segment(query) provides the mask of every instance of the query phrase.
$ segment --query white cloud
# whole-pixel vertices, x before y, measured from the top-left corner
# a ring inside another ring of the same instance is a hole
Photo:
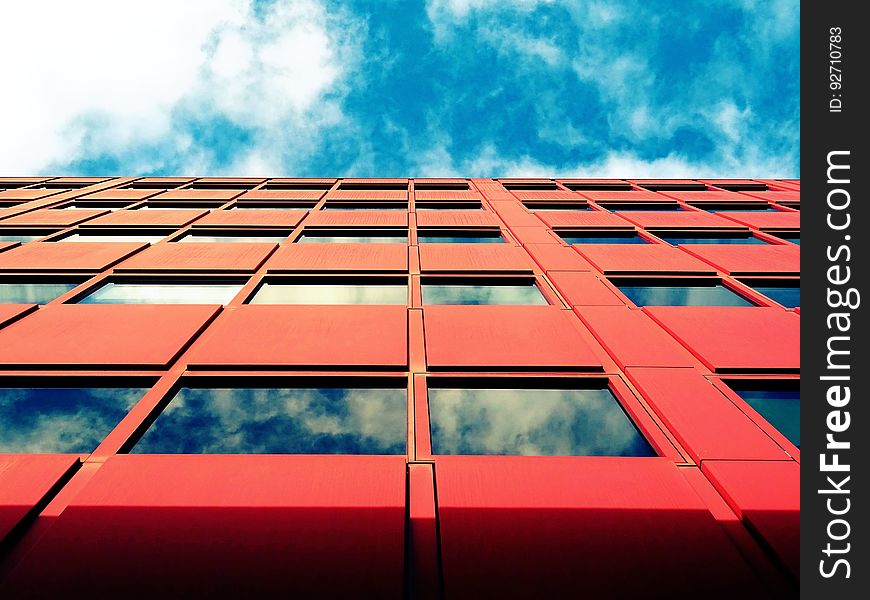
[[[334,100],[324,100],[326,94],[337,91],[356,58],[352,37],[359,25],[346,21],[339,27],[330,26],[334,20],[346,20],[346,15],[329,15],[316,0],[293,0],[275,3],[260,17],[255,15],[250,0],[205,0],[130,2],[95,0],[83,3],[51,0],[1,4],[0,21],[7,24],[0,42],[6,88],[0,99],[0,170],[12,174],[33,174],[84,155],[116,152],[158,143],[180,157],[189,155],[185,166],[202,174],[213,170],[207,149],[190,148],[190,137],[173,129],[173,112],[182,109],[219,116],[233,123],[262,128],[262,148],[252,147],[252,156],[238,156],[238,166],[259,169],[266,165],[280,172],[281,152],[286,152],[294,137],[310,136],[316,128],[341,119],[341,110]],[[142,157],[142,164],[127,166],[130,171],[154,169],[153,157]]]

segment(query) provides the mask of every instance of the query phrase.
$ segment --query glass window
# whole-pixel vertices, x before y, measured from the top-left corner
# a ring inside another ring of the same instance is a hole
[[[407,389],[367,389],[330,387],[308,388],[193,388],[183,387],[175,396],[144,435],[132,448],[131,453],[178,454],[225,454],[404,454],[406,450],[407,422]]]
[[[330,231],[322,230],[305,230],[297,241],[303,243],[307,242],[312,243],[403,243],[407,244],[408,240],[407,231],[402,230],[396,231],[339,230]]]
[[[751,302],[725,286],[717,280],[643,280],[635,282],[628,280],[611,280],[632,301],[638,306],[754,306]]]
[[[483,305],[544,305],[549,304],[533,281],[525,282],[486,283],[471,281],[467,283],[455,281],[436,283],[437,280],[423,281],[422,288],[422,297],[424,304]]]
[[[555,201],[551,202],[527,201],[523,203],[528,209],[535,211],[590,211],[592,210],[588,203],[584,202],[563,202]]]
[[[611,211],[633,211],[656,212],[669,212],[684,211],[683,207],[676,203],[659,203],[661,204],[649,203],[632,202],[630,203],[599,203],[599,206]]]
[[[471,231],[427,230],[418,230],[418,243],[504,243],[505,241],[498,230],[487,231]]]
[[[98,230],[90,232],[86,232],[81,230],[65,237],[55,239],[54,241],[73,242],[140,242],[155,243],[161,240],[167,236],[170,232],[138,232],[134,231],[122,232],[102,233]]]
[[[20,232],[13,230],[0,230],[0,241],[5,242],[27,242],[39,239],[54,232],[21,231]]]
[[[674,245],[685,244],[765,244],[766,242],[754,236],[748,232],[738,232],[720,233],[707,231],[705,232],[652,232],[660,238],[669,243]]]
[[[591,389],[471,389],[430,387],[428,394],[433,454],[556,456],[655,456],[655,452],[630,419],[612,393],[606,387]]]
[[[761,204],[739,204],[717,205],[712,205],[708,204],[698,207],[706,210],[710,212],[777,212],[777,209],[766,203]]]
[[[244,243],[269,242],[278,243],[284,241],[287,237],[288,233],[274,232],[235,232],[219,232],[215,231],[207,232],[203,232],[191,231],[179,239],[173,241],[178,242],[198,242],[233,243],[231,242]]]
[[[311,283],[299,284],[266,282],[258,288],[253,297],[249,300],[249,304],[329,304],[375,304],[406,305],[408,300],[407,284],[387,283]]]
[[[305,209],[315,208],[317,201],[300,201],[275,203],[269,202],[252,202],[254,201],[243,202],[239,201],[229,208],[229,210],[282,210]]]
[[[408,205],[405,203],[365,203],[356,201],[352,202],[342,203],[333,201],[325,203],[321,210],[375,210],[380,211],[385,210],[408,211]]]
[[[77,303],[84,304],[227,304],[243,287],[242,283],[197,283],[180,281],[124,282],[107,282]]]
[[[627,231],[623,232],[617,231],[590,231],[586,232],[560,232],[560,235],[565,242],[573,245],[576,244],[643,244],[648,242],[634,231]]]
[[[771,234],[781,239],[800,245],[800,232],[778,232],[774,233],[772,232]]]
[[[90,453],[127,413],[145,392],[143,388],[93,388],[71,387],[43,388],[17,387],[0,387],[0,453]]]
[[[800,307],[800,283],[798,279],[788,280],[753,280],[749,279],[740,281],[767,297],[788,308]]]
[[[45,304],[66,293],[79,285],[82,281],[76,281],[45,279],[22,279],[20,280],[0,280],[0,304]]]
[[[775,428],[796,446],[800,448],[800,396],[799,383],[795,380],[782,380],[778,381],[766,380],[750,380],[729,383],[730,387],[745,401]]]
[[[180,202],[166,203],[155,202],[133,207],[133,209],[140,210],[190,210],[216,208],[221,206],[225,202],[221,201],[195,201],[197,202],[178,203]]]

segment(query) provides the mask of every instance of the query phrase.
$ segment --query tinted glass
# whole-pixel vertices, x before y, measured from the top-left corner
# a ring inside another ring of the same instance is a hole
[[[216,453],[323,454],[404,454],[406,449],[407,416],[407,393],[405,389],[355,389],[333,388],[285,389],[204,389],[182,388],[130,452],[137,453]]]
[[[190,233],[175,241],[180,242],[211,242],[220,243],[224,242],[228,243],[235,242],[243,243],[270,242],[278,243],[283,241],[287,238],[287,234],[265,235],[234,235],[208,234]]]
[[[800,307],[800,291],[799,282],[776,284],[754,284],[750,281],[745,281],[745,283],[760,293],[788,308]]]
[[[90,453],[126,414],[144,393],[145,389],[131,388],[0,388],[0,453]]]
[[[432,232],[418,231],[418,243],[502,243],[505,241],[498,232],[478,232],[465,234],[453,232],[438,233]]]
[[[394,304],[407,305],[407,285],[395,284],[295,284],[264,283],[249,302],[251,304]]]
[[[157,283],[118,283],[108,282],[77,303],[84,304],[227,304],[241,289],[243,284],[229,283],[210,283],[206,284],[161,282]]]
[[[0,282],[0,303],[44,304],[71,290],[80,283],[74,282],[55,282],[48,281],[44,282]]]
[[[652,212],[675,212],[684,210],[679,204],[667,205],[657,205],[635,204],[624,204],[622,205],[600,205],[603,207],[613,212],[635,211]]]
[[[636,234],[622,235],[612,232],[599,234],[595,233],[580,234],[566,233],[561,236],[564,241],[570,244],[643,244],[648,242]]]
[[[774,387],[770,389],[757,389],[756,386],[744,387],[737,385],[732,386],[732,389],[766,420],[796,446],[800,448],[800,392],[796,384],[792,387]]]
[[[44,237],[48,234],[32,234],[4,232],[0,232],[0,241],[9,242],[25,242],[32,241]]]
[[[673,245],[684,244],[765,244],[766,242],[749,234],[718,235],[709,233],[681,233],[676,235],[662,234],[656,234],[662,239]]]
[[[429,399],[433,454],[564,456],[655,456],[653,449],[641,435],[610,391],[606,389],[563,390],[558,389],[429,389]]]
[[[777,212],[777,209],[769,206],[748,206],[744,207],[736,206],[730,206],[726,207],[713,207],[706,209],[710,212]]]
[[[779,238],[796,244],[800,245],[800,233],[776,233],[772,234]]]
[[[408,204],[371,204],[367,205],[356,203],[343,204],[327,203],[322,208],[322,210],[373,210],[380,211],[385,210],[396,211],[400,210],[404,211],[408,210]]]
[[[129,234],[88,234],[76,233],[58,240],[65,242],[141,242],[154,243],[159,241],[166,237],[166,234],[139,234],[132,232]]]
[[[620,285],[616,286],[638,306],[754,306],[753,304],[728,288],[721,284],[703,285]]]
[[[330,233],[329,234],[303,233],[297,242],[334,243],[408,243],[407,233],[403,232],[394,235],[383,233],[377,233],[366,235],[343,235]]]
[[[444,285],[423,283],[422,288],[422,296],[424,304],[484,305],[496,304],[507,305],[544,305],[549,304],[534,283],[513,285],[484,285],[462,284],[448,284]]]

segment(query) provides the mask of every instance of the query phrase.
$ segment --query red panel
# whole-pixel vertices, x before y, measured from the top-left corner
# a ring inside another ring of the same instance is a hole
[[[37,305],[31,304],[0,304],[0,327],[1,327],[19,318],[35,309]]]
[[[12,248],[20,245],[20,242],[12,242],[0,241],[0,252],[11,249]]]
[[[697,365],[697,361],[685,349],[641,311],[622,307],[600,306],[582,306],[574,309],[596,338],[623,369],[629,366],[689,367]]]
[[[471,190],[415,190],[415,199],[420,201],[435,200],[441,200],[460,201],[465,200],[480,201],[482,197],[478,192]]]
[[[687,347],[711,369],[721,372],[730,371],[757,371],[798,370],[800,365],[800,317],[793,313],[779,308],[747,307],[656,306],[643,309]]]
[[[82,197],[81,199],[92,200],[142,200],[154,195],[160,190],[150,189],[115,189],[117,188],[99,191]]]
[[[495,214],[489,211],[473,210],[425,210],[416,212],[418,227],[499,227],[502,223]]]
[[[575,245],[574,249],[582,255],[591,263],[606,274],[629,273],[712,273],[716,271],[702,261],[678,249],[668,245],[658,244],[631,245],[625,244],[586,244],[584,245]]]
[[[95,272],[101,271],[146,247],[148,243],[132,242],[37,242],[24,244],[19,248],[0,254],[0,270],[54,272],[58,271]]]
[[[238,227],[296,227],[308,212],[303,210],[261,209],[263,210],[215,210],[196,222],[194,227],[207,226]]]
[[[619,214],[624,218],[644,228],[723,228],[734,227],[734,224],[719,216],[702,211],[686,211],[666,212],[644,211],[623,211]]]
[[[411,568],[413,587],[413,598],[434,600],[441,598],[438,565],[439,558],[433,466],[428,464],[408,464],[409,496],[409,540],[412,546],[410,555],[412,561]]]
[[[582,227],[589,227],[613,229],[614,228],[627,229],[632,228],[632,224],[612,213],[604,211],[543,211],[536,214],[548,225],[553,228]]]
[[[565,246],[549,244],[529,244],[524,247],[541,268],[547,271],[553,270],[568,271],[589,271],[593,268],[590,264],[571,248]]]
[[[718,213],[721,217],[759,229],[800,229],[800,211],[778,211],[776,212],[736,212]]]
[[[0,191],[0,199],[5,200],[32,200],[39,199],[54,195],[61,193],[66,190],[54,189],[49,190],[43,189],[10,189],[8,190]]]
[[[22,455],[0,454],[0,543],[17,524],[38,504],[44,499],[51,489],[69,472],[79,464],[78,457],[69,455]]]
[[[346,243],[303,243],[283,246],[270,258],[266,265],[268,272],[305,271],[358,271],[381,272],[391,271],[408,272],[408,246],[404,244]]]
[[[542,225],[533,227],[517,226],[512,227],[511,232],[521,244],[548,244],[562,246],[562,241],[547,228]]]
[[[330,191],[326,195],[326,200],[388,200],[407,201],[409,193],[405,190],[343,190],[339,189]]]
[[[673,463],[663,458],[622,458],[458,457],[437,457],[436,470],[445,598],[563,598],[569,589],[590,598],[768,598],[713,516]]]
[[[56,226],[67,227],[90,219],[95,216],[105,214],[107,210],[64,210],[42,209],[10,217],[2,220],[4,226],[12,225],[40,227],[43,226]]]
[[[74,367],[86,366],[123,365],[135,368],[149,366],[166,366],[211,318],[220,308],[216,306],[198,305],[73,305],[62,304],[43,307],[31,315],[0,330],[0,366],[37,365],[44,367],[59,365]]]
[[[334,305],[318,306],[264,305],[244,305],[225,312],[191,350],[187,361],[192,365],[217,366],[223,365],[306,366],[351,366],[364,365],[374,368],[407,366],[407,309],[403,306]]]
[[[273,243],[215,243],[209,242],[195,243],[164,243],[153,246],[118,266],[116,271],[162,271],[185,272],[254,272],[278,245]]]
[[[630,378],[669,429],[696,462],[725,459],[734,460],[789,460],[788,455],[769,437],[720,392],[697,370],[682,368],[638,368],[630,367],[627,371]]]
[[[548,277],[566,299],[571,306],[624,306],[624,302],[594,274],[590,272],[551,272]]]
[[[637,200],[642,201],[654,201],[663,200],[662,196],[652,191],[642,190],[621,191],[617,190],[604,191],[580,190],[580,194],[590,199],[597,201],[603,200],[604,201],[610,200],[627,201]]]
[[[746,197],[731,191],[722,191],[712,190],[702,191],[696,190],[674,191],[671,190],[659,192],[663,195],[687,202],[695,203],[708,202],[736,202],[749,200]]]
[[[800,466],[794,462],[706,462],[701,468],[745,523],[768,543],[782,562],[796,578],[799,574],[800,506]],[[846,503],[841,502],[834,505],[840,508]],[[836,558],[832,558],[827,564],[831,565]]]
[[[123,455],[110,458],[12,573],[5,589],[9,597],[190,598],[257,598],[289,595],[295,598],[403,598],[405,495],[405,457],[344,456],[171,456]],[[46,564],[51,565],[51,577],[46,577]]]
[[[152,210],[118,210],[89,222],[88,225],[110,226],[170,226],[179,227],[187,224],[208,213],[208,210],[158,209]],[[64,211],[68,212],[83,212],[81,211]]]
[[[247,191],[237,199],[250,200],[318,200],[325,194],[325,190],[266,190],[262,189],[258,190]]]
[[[155,200],[229,200],[241,194],[241,190],[233,189],[181,189],[179,190],[172,190],[164,192],[153,198]]]
[[[500,271],[523,272],[531,272],[533,266],[526,253],[522,248],[505,244],[475,244],[424,244],[419,247],[421,268],[422,272],[496,272]]]
[[[305,221],[305,225],[333,226],[408,226],[408,212],[396,210],[326,210],[311,212]]]
[[[559,190],[518,190],[513,193],[522,200],[572,200],[574,201],[583,200],[583,197],[571,191]]]
[[[789,201],[793,202],[795,201],[800,202],[800,191],[798,189],[793,191],[774,191],[770,190],[766,191],[745,191],[741,193],[749,196],[766,200],[772,202]]]
[[[602,361],[590,345],[595,343],[576,318],[569,312],[550,306],[443,306],[424,306],[424,323],[428,366],[438,368],[465,368],[474,367],[504,369],[576,368],[582,370],[602,370]]]
[[[516,200],[510,201],[498,201],[490,202],[493,208],[507,225],[512,227],[521,226],[540,226],[541,222],[537,217],[526,209],[521,203]]]
[[[684,244],[681,248],[714,266],[719,270],[725,273],[734,275],[755,274],[800,274],[800,247],[791,245],[750,245],[736,244],[732,245]]]

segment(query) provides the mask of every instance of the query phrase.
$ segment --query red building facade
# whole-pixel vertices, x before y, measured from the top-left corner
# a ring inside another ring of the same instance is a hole
[[[798,588],[800,184],[797,180],[5,178],[0,187],[0,597],[272,597],[453,598],[794,597]]]

